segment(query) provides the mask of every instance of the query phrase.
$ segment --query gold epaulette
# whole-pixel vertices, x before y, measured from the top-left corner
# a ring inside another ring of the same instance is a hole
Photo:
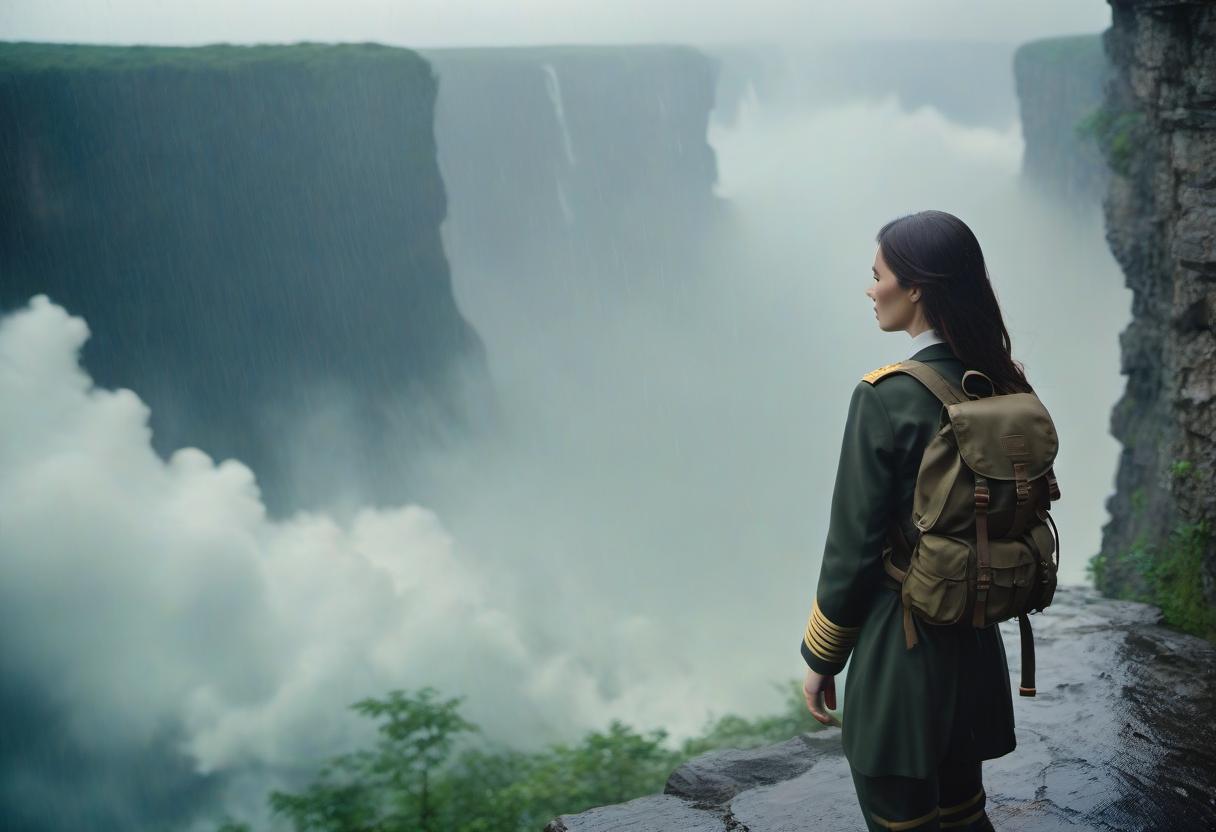
[[[867,382],[873,384],[882,378],[895,372],[901,367],[901,362],[897,362],[882,366],[863,375],[862,379]]]

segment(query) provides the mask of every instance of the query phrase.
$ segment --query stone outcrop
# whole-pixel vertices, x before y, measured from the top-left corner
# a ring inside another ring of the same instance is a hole
[[[1061,587],[1052,606],[1035,617],[1038,696],[1014,699],[1018,747],[1010,755],[983,764],[988,814],[997,829],[1042,832],[1049,830],[1216,829],[1216,723],[1216,645],[1159,625],[1160,611],[1144,604],[1102,598],[1088,588]],[[552,820],[546,832],[773,832],[792,829],[861,830],[865,829],[840,744],[840,729],[834,728],[755,750],[711,752],[686,763],[671,774],[663,793]],[[1017,626],[1004,625],[1011,668],[1019,668]]]
[[[1114,594],[1162,593],[1150,583],[1169,579],[1195,598],[1180,601],[1172,590],[1161,598],[1162,603],[1178,605],[1197,631],[1216,635],[1216,536],[1210,533],[1216,521],[1216,2],[1167,2],[1163,0],[1112,0],[1112,26],[1105,34],[1105,48],[1113,73],[1108,84],[1099,134],[1113,173],[1105,205],[1108,240],[1133,292],[1133,321],[1121,335],[1122,369],[1128,384],[1111,417],[1111,431],[1124,444],[1095,573],[1099,588]],[[1195,530],[1199,523],[1206,523],[1206,534]]]

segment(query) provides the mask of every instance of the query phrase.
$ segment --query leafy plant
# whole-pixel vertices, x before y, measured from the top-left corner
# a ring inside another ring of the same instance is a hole
[[[1147,137],[1148,123],[1144,113],[1137,111],[1117,111],[1100,106],[1081,119],[1074,128],[1080,138],[1094,138],[1112,170],[1124,176],[1130,174],[1132,161]]]
[[[317,779],[302,795],[274,791],[269,798],[272,812],[288,817],[298,831],[314,832],[405,832],[410,829],[431,832],[446,828],[439,825],[438,808],[448,794],[447,784],[435,782],[435,775],[447,760],[457,735],[479,729],[458,714],[461,697],[438,701],[436,689],[427,687],[412,695],[400,690],[391,691],[386,699],[365,698],[351,706],[356,712],[380,720],[379,739],[374,749],[341,755],[328,762]]]
[[[1153,602],[1160,606],[1166,623],[1179,629],[1216,641],[1216,611],[1207,601],[1204,591],[1204,556],[1211,539],[1211,530],[1205,521],[1184,524],[1172,530],[1164,548],[1151,562],[1145,572],[1153,597]]]
[[[1181,479],[1186,477],[1193,473],[1194,465],[1188,460],[1174,460],[1170,467],[1170,473],[1175,478]]]

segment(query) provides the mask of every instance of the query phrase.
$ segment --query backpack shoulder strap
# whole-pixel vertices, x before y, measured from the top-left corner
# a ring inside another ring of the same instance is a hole
[[[885,365],[865,374],[861,379],[873,385],[884,378],[897,373],[903,373],[914,377],[926,387],[945,405],[968,401],[969,397],[956,385],[949,381],[937,371],[925,363],[909,359],[904,361]]]
[[[948,380],[939,372],[927,364],[909,359],[901,363],[901,371],[914,377],[926,387],[945,405],[967,402],[969,398],[961,388]]]

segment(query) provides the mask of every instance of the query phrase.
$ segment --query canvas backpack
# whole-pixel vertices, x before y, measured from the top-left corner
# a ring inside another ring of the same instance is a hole
[[[1017,617],[1020,625],[1022,670],[1019,694],[1035,696],[1033,637],[1028,616],[1049,606],[1056,588],[1059,559],[1059,535],[1048,507],[1061,496],[1053,469],[1059,441],[1049,413],[1034,393],[997,394],[989,376],[974,370],[964,372],[961,389],[926,364],[908,359],[891,369],[915,377],[943,403],[939,429],[926,446],[915,483],[912,520],[916,529],[910,540],[900,523],[891,526],[883,559],[884,568],[900,585],[907,649],[918,643],[912,615],[929,625],[952,625],[964,620],[981,629]]]

